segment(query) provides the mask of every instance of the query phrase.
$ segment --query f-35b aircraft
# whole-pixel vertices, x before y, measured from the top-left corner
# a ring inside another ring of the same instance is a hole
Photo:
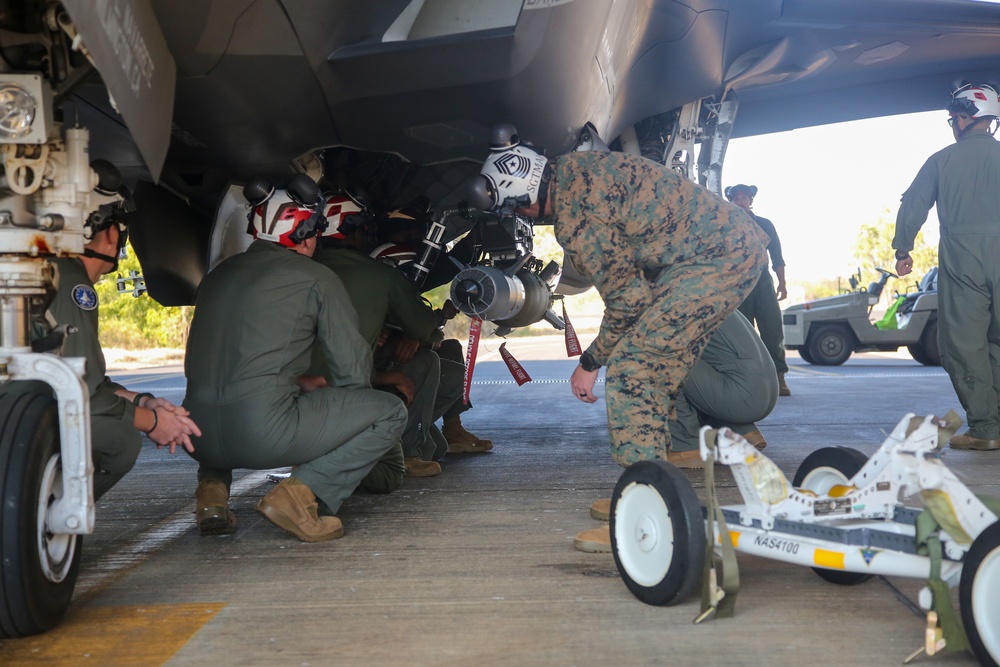
[[[134,202],[129,231],[151,296],[165,305],[189,304],[212,262],[238,248],[247,223],[242,186],[259,177],[279,186],[297,173],[307,173],[329,190],[362,190],[371,206],[385,211],[424,196],[436,220],[421,263],[435,259],[430,249],[474,228],[490,241],[473,261],[518,288],[503,291],[505,318],[529,301],[543,305],[528,319],[546,317],[557,276],[529,261],[532,222],[467,209],[466,185],[487,155],[492,126],[506,122],[550,156],[601,142],[670,165],[717,191],[728,138],[860,118],[942,108],[957,80],[988,81],[1000,75],[1000,4],[973,0],[377,0],[0,0],[0,146],[4,163],[0,189],[0,366],[3,380],[42,379],[53,387],[59,409],[28,413],[4,407],[0,423],[0,637],[19,637],[56,626],[70,601],[78,570],[82,536],[94,528],[87,397],[78,362],[30,350],[29,316],[49,285],[46,257],[82,251],[84,220],[95,206],[93,160],[99,158],[118,166]],[[586,285],[566,270],[559,283],[565,290]]]

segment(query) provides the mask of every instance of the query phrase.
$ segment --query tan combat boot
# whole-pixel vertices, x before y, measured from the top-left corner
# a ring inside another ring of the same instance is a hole
[[[414,477],[429,477],[439,475],[442,471],[440,464],[434,461],[426,461],[418,456],[413,457],[405,457],[404,462],[407,476]]]
[[[231,534],[235,532],[237,525],[236,517],[228,507],[229,493],[225,484],[218,480],[201,480],[195,492],[196,504],[196,522],[201,535],[216,535]]]
[[[442,433],[448,441],[448,453],[470,453],[490,451],[493,446],[492,440],[480,438],[465,429],[459,416],[445,419],[443,423]]]
[[[600,498],[593,502],[590,508],[590,516],[595,519],[601,521],[609,521],[611,505],[611,498]]]
[[[278,527],[291,533],[304,542],[319,542],[335,539],[343,536],[344,532],[341,521],[337,517],[329,516],[318,517],[318,505],[315,495],[308,486],[293,477],[282,480],[279,484],[260,500],[257,506],[259,512]]]
[[[779,393],[778,391],[778,396],[791,396],[791,392],[785,381],[785,373],[777,373]]]
[[[762,451],[766,447],[767,443],[765,438],[759,430],[754,430],[743,435],[744,439],[750,444],[755,447],[758,451]]]
[[[577,534],[574,541],[574,547],[578,550],[590,553],[611,553],[611,546],[610,529],[608,523],[599,528],[584,530]]]

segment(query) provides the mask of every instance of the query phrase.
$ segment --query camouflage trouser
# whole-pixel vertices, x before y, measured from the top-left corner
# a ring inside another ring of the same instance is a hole
[[[667,424],[672,399],[688,373],[698,360],[710,337],[728,315],[736,310],[753,288],[762,273],[761,256],[747,259],[734,259],[732,263],[677,266],[663,271],[652,285],[653,299],[648,309],[641,315],[630,333],[619,341],[609,358],[606,371],[606,397],[612,457],[620,465],[627,466],[642,460],[666,459],[671,439]]]

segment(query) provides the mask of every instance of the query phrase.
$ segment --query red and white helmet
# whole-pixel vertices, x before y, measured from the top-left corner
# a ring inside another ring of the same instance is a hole
[[[327,230],[324,236],[337,239],[344,239],[349,234],[365,223],[366,219],[364,206],[361,201],[347,194],[338,194],[326,197],[324,211],[328,224]]]
[[[417,253],[414,249],[408,246],[392,242],[388,242],[376,247],[370,254],[371,257],[389,265],[395,267],[415,261]]]
[[[989,117],[1000,118],[1000,98],[996,89],[988,84],[973,85],[967,82],[952,93],[952,99],[947,108],[950,113],[965,113],[974,118],[984,118]]]
[[[295,247],[302,239],[294,240],[293,236],[297,229],[311,220],[316,212],[315,209],[304,205],[292,198],[286,190],[275,190],[273,195],[254,208],[251,218],[252,232],[255,239],[261,239],[277,243],[287,247]],[[305,238],[322,232],[324,225],[319,224],[312,234],[306,234]],[[295,236],[303,236],[301,232]]]

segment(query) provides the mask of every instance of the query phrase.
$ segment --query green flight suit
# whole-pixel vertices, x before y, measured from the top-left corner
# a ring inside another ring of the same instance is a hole
[[[243,253],[226,260],[206,276],[198,290],[185,361],[187,388],[184,405],[203,432],[192,455],[201,464],[200,479],[213,478],[230,483],[232,468],[264,469],[297,465],[292,475],[311,488],[330,513],[335,513],[384,454],[396,447],[406,418],[405,407],[395,396],[370,388],[371,350],[357,331],[357,317],[338,277],[307,257],[267,241],[257,240]],[[330,371],[331,385],[304,394],[295,380],[308,372],[313,346],[319,346]]]
[[[114,392],[124,387],[111,381],[106,375],[106,362],[98,337],[99,323],[97,294],[82,261],[78,258],[55,258],[50,260],[56,269],[56,294],[47,311],[58,325],[68,325],[77,331],[65,337],[60,356],[86,358],[85,381],[89,391],[91,422],[91,448],[94,467],[94,500],[98,499],[108,491],[133,467],[141,449],[142,435],[133,425],[135,406]],[[52,395],[51,388],[40,380],[14,383],[5,387],[4,391],[36,391]]]
[[[758,329],[759,335],[772,359],[777,373],[784,374],[788,372],[783,337],[782,315],[771,273],[765,266],[757,283],[751,293],[739,307],[740,312]],[[780,241],[775,228],[771,221],[748,212],[752,219],[765,231],[769,239],[767,249],[771,259],[771,264],[775,269],[785,266],[782,254]]]
[[[665,459],[671,442],[667,422],[672,402],[684,379],[700,357],[712,334],[751,292],[767,262],[767,235],[740,209],[660,164],[632,155],[617,153],[576,152],[552,160],[549,196],[556,237],[576,269],[591,279],[604,301],[605,309],[599,333],[587,350],[598,363],[606,366],[606,397],[613,458],[624,467],[640,460]]]
[[[360,333],[371,345],[374,352],[383,323],[408,338],[430,345],[441,340],[440,317],[423,299],[413,284],[396,269],[355,249],[321,246],[314,255],[315,260],[334,271],[341,280],[359,316]],[[399,370],[413,382],[415,390],[414,399],[408,407],[408,420],[402,439],[403,454],[407,457],[419,457],[425,460],[439,459],[447,453],[447,442],[437,442],[431,435],[431,428],[436,420],[461,397],[464,366],[456,370],[452,361],[440,359],[436,352],[428,348],[421,348],[411,361],[398,366],[382,356],[376,359],[377,370]]]
[[[669,423],[672,451],[683,451],[699,449],[698,432],[702,425],[709,425],[715,428],[727,427],[742,435],[758,429],[754,423],[765,418],[773,409],[778,399],[778,385],[775,367],[767,348],[750,323],[740,312],[736,311],[728,316],[710,338],[702,356],[686,377],[677,396],[676,412],[677,420]]]
[[[966,410],[969,436],[982,439],[997,439],[1000,435],[1000,285],[1000,175],[1000,143],[986,133],[968,133],[956,142],[931,156],[924,164],[903,196],[897,217],[893,248],[909,251],[913,249],[914,240],[931,207],[936,204],[940,227],[938,293],[938,342],[943,366],[948,373],[962,406]]]

